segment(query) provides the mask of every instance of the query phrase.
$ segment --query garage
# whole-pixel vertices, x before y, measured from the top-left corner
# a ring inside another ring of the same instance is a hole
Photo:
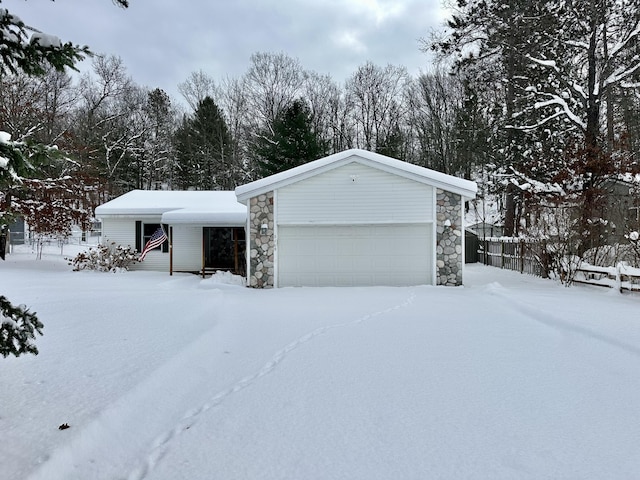
[[[279,228],[278,237],[278,270],[279,286],[354,286],[393,285],[400,286],[432,283],[431,251],[433,242],[430,223],[415,225],[355,225],[321,226],[287,226]]]
[[[461,285],[464,265],[464,201],[475,197],[476,187],[475,183],[364,150],[348,150],[276,174],[239,187],[235,191],[238,201],[247,205],[247,284],[253,288],[349,286]]]

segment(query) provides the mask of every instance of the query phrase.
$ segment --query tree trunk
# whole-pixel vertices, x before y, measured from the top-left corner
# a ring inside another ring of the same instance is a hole
[[[592,22],[592,32],[587,56],[588,66],[588,87],[586,119],[586,127],[584,141],[584,180],[581,219],[581,233],[583,237],[578,253],[582,254],[588,249],[593,247],[596,242],[597,230],[597,223],[592,222],[596,216],[597,207],[601,196],[598,191],[598,179],[606,170],[605,157],[602,153],[599,142],[599,128],[601,92],[596,78],[597,46],[597,22],[595,16]]]

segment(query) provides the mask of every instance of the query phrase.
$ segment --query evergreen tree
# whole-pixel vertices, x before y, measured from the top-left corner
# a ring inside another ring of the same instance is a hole
[[[8,73],[22,73],[28,75],[44,75],[50,66],[61,72],[68,68],[74,68],[76,62],[89,53],[88,47],[75,46],[70,43],[64,43],[56,37],[39,32],[26,26],[22,20],[5,9],[0,7],[0,75]],[[34,313],[29,312],[25,306],[14,307],[4,296],[0,296],[0,354],[5,357],[11,354],[17,356],[26,353],[38,354],[38,350],[32,342],[36,332],[42,334],[43,326]],[[5,225],[11,218],[11,200],[10,187],[21,181],[21,176],[34,170],[24,153],[25,146],[22,142],[16,143],[11,141],[10,135],[0,131],[0,204],[1,209],[0,225]],[[123,8],[128,6],[128,0],[112,0]],[[27,31],[32,29],[35,33],[29,38]]]
[[[176,154],[176,162],[174,168],[173,178],[175,187],[181,190],[195,189],[199,182],[199,173],[200,169],[192,154],[195,148],[192,144],[195,142],[191,133],[191,120],[184,114],[180,125],[176,130],[173,141]]]
[[[406,142],[400,127],[397,124],[392,127],[390,132],[383,138],[379,142],[376,146],[376,153],[400,160],[404,160],[404,153]]]
[[[38,354],[38,349],[32,341],[37,333],[41,335],[42,333],[43,324],[39,321],[35,313],[29,312],[27,308],[23,305],[15,307],[4,296],[0,296],[0,355],[6,357],[11,354],[17,356],[25,353]]]
[[[210,97],[206,97],[198,105],[193,117],[185,117],[175,136],[176,143],[177,169],[175,176],[177,185],[183,189],[194,188],[200,190],[227,190],[235,188],[231,151],[232,147],[232,139],[222,111]]]
[[[254,147],[257,158],[258,173],[262,178],[306,163],[322,157],[326,151],[325,142],[317,135],[312,126],[312,120],[309,108],[303,100],[298,99],[294,101],[280,113],[276,116],[271,129],[263,132],[258,138]]]
[[[145,120],[148,125],[148,132],[145,137],[143,157],[139,163],[139,188],[150,190],[158,188],[158,184],[165,182],[171,186],[171,179],[173,156],[172,142],[173,126],[175,119],[175,115],[169,96],[162,90],[158,88],[148,92],[146,104],[143,109]]]
[[[603,200],[602,184],[613,175],[625,172],[628,167],[620,160],[624,155],[612,156],[614,145],[621,145],[614,122],[622,123],[612,98],[624,90],[638,92],[640,65],[637,49],[640,34],[640,0],[588,0],[581,2],[541,2],[482,0],[458,0],[457,11],[450,23],[452,34],[447,40],[435,44],[436,50],[455,55],[457,67],[502,91],[498,109],[493,110],[499,118],[493,137],[497,148],[496,171],[507,186],[505,229],[510,233],[520,224],[515,213],[518,199],[529,204],[544,203],[553,195],[560,202],[571,200],[581,218],[578,235],[584,239],[579,250],[595,245],[598,238],[599,213]]]

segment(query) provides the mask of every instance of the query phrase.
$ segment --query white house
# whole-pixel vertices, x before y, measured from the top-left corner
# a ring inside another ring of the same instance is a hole
[[[464,202],[475,197],[476,183],[362,150],[348,150],[239,187],[235,190],[238,200],[247,206],[247,271],[248,285],[260,288],[295,286],[415,285],[419,284],[462,285],[464,262]]]
[[[143,262],[135,264],[132,269],[174,272],[203,272],[209,269],[224,269],[244,274],[245,228],[247,215],[245,207],[237,202],[234,192],[224,191],[152,191],[134,190],[96,208],[95,215],[102,220],[102,241],[131,246],[140,252],[153,233],[162,225],[168,238],[164,244],[147,254]]]
[[[234,192],[178,191],[132,191],[96,208],[96,216],[102,220],[104,241],[133,246],[140,252],[149,237],[163,224],[169,241],[147,255],[144,261],[134,267],[140,269],[204,272],[209,269],[227,269],[247,276],[248,285],[257,288],[294,286],[435,285],[461,285],[463,280],[464,258],[464,202],[476,196],[475,183],[363,150],[348,150],[239,187]]]

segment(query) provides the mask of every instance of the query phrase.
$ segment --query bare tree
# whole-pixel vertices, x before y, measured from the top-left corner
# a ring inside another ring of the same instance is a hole
[[[307,102],[310,110],[312,129],[320,139],[322,139],[332,153],[343,149],[334,147],[339,143],[339,135],[340,129],[334,128],[336,122],[334,120],[334,106],[339,105],[341,100],[342,94],[337,84],[327,75],[321,75],[315,72],[307,72],[305,76],[304,90],[303,95]],[[337,134],[338,138],[334,138]]]
[[[42,127],[40,107],[42,96],[39,79],[22,74],[8,74],[0,76],[0,92],[2,99],[0,106],[0,130],[9,133],[14,140],[24,140]]]
[[[404,121],[406,110],[404,103],[404,94],[409,76],[405,68],[389,65],[383,68],[368,62],[359,68],[346,83],[347,101],[352,107],[352,113],[356,131],[356,145],[361,148],[374,151],[385,144],[385,142]]]
[[[220,90],[216,85],[214,79],[202,70],[196,72],[192,72],[186,80],[177,85],[180,93],[181,93],[193,112],[197,109],[199,104],[207,97],[214,99],[214,101],[218,101],[220,94]]]
[[[245,77],[248,106],[261,126],[271,125],[279,113],[301,95],[304,76],[302,66],[298,60],[284,54],[262,53],[256,53],[251,56],[251,64]]]
[[[146,103],[147,92],[135,84],[128,75],[121,59],[117,57],[95,57],[93,75],[87,73],[80,81],[80,102],[76,110],[74,134],[77,142],[76,151],[84,164],[93,166],[95,175],[102,177],[107,184],[107,192],[118,193],[141,185],[137,171],[126,168],[130,162],[140,161],[145,136],[150,128],[146,121],[143,109]]]
[[[227,78],[223,83],[220,92],[220,104],[224,113],[231,138],[231,142],[229,154],[230,158],[230,168],[229,177],[236,186],[255,179],[257,175],[255,168],[249,160],[249,146],[251,139],[252,113],[249,107],[247,91],[247,83],[244,78],[234,79]]]
[[[450,76],[440,70],[431,73],[421,75],[411,84],[409,98],[409,111],[410,123],[415,131],[419,147],[419,156],[416,160],[420,165],[450,174],[459,174],[458,153],[458,141],[460,137],[456,127],[459,114],[462,108],[462,85],[457,77]]]

